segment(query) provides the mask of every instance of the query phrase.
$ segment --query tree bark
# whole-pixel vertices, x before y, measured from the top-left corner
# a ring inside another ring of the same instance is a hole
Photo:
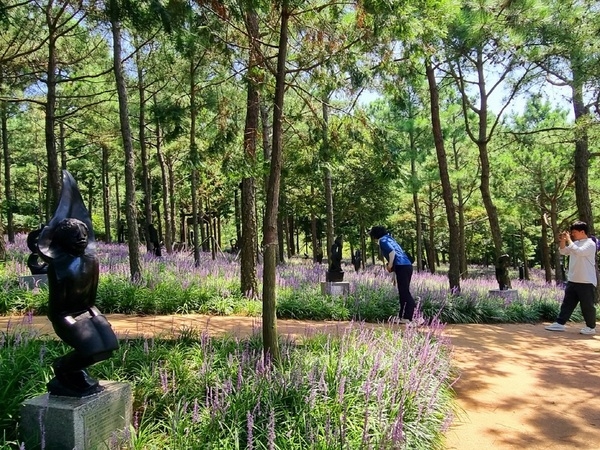
[[[411,165],[411,177],[413,181],[411,188],[416,221],[416,257],[415,259],[417,267],[417,272],[421,271],[423,267],[423,241],[421,209],[419,201],[418,192],[415,182],[417,176],[416,169],[415,154],[416,156],[416,146],[415,142],[414,131],[411,129],[409,133],[409,137],[411,152],[410,151],[411,159],[410,163]]]
[[[542,210],[541,219],[541,237],[540,241],[541,257],[541,264],[544,269],[546,283],[552,283],[552,276],[551,261],[549,249],[548,227],[544,219],[544,215]]]
[[[311,235],[312,251],[313,263],[317,263],[318,261],[319,246],[319,242],[317,234],[317,221],[315,212],[314,197],[315,199],[315,190],[313,185],[311,183],[311,199],[313,199],[311,203]]]
[[[155,125],[156,129],[155,133],[156,135],[156,153],[159,164],[161,175],[163,212],[165,228],[164,237],[165,248],[167,253],[171,254],[173,250],[173,238],[172,223],[170,219],[171,208],[170,207],[170,185],[168,179],[167,172],[168,170],[166,165],[164,156],[162,153],[162,139],[160,122],[157,117]],[[156,104],[156,100],[154,97],[154,101]]]
[[[169,188],[168,192],[169,198],[170,209],[168,214],[171,228],[171,238],[172,242],[176,242],[177,239],[176,234],[177,227],[176,224],[176,213],[175,190],[175,180],[174,173],[173,162],[171,158],[165,158],[165,162],[167,169]],[[186,243],[186,238],[184,234],[181,238],[181,243],[184,244]],[[165,215],[167,214],[165,211]]]
[[[109,170],[109,150],[107,145],[103,144],[101,145],[102,153],[102,199],[104,223],[105,237],[106,242],[111,242],[112,240],[111,234],[110,207],[110,193]]]
[[[45,110],[45,142],[47,158],[47,188],[46,211],[46,222],[48,222],[58,204],[61,187],[61,178],[58,163],[58,157],[56,148],[55,131],[56,85],[56,69],[57,65],[56,58],[56,29],[55,20],[52,15],[52,1],[46,8],[46,22],[49,34],[48,39],[48,58],[46,72],[46,89],[47,87]]]
[[[277,224],[278,246],[278,250],[277,265],[285,263],[285,245],[286,237],[285,239],[286,231],[286,227],[285,216],[282,214],[281,209],[278,215]],[[280,206],[283,202],[280,198]]]
[[[252,297],[258,294],[258,280],[256,270],[257,263],[258,231],[256,216],[256,181],[253,175],[242,178],[241,189],[242,204],[241,209],[241,241],[237,241],[241,248],[241,254],[240,283],[242,294],[248,297]],[[257,14],[253,11],[248,11],[245,18],[250,44],[250,49],[247,79],[247,105],[244,135],[244,154],[249,167],[254,168],[256,164],[256,155],[260,110],[260,100],[254,73],[258,67],[259,54],[258,50],[259,30]]]
[[[126,218],[128,229],[128,242],[130,269],[130,276],[133,281],[139,281],[142,276],[141,264],[139,250],[139,238],[137,226],[137,217],[135,197],[135,161],[133,149],[132,137],[129,119],[127,93],[121,59],[121,29],[120,24],[117,18],[113,16],[111,19],[111,24],[113,40],[113,62],[119,102],[119,113],[121,129],[125,155]],[[116,0],[111,0],[112,6],[115,6]],[[116,13],[117,8],[111,8]]]
[[[198,170],[199,158],[197,146],[195,141],[196,121],[197,112],[196,101],[195,70],[195,62],[190,60],[189,65],[190,99],[190,157],[192,169],[191,172],[191,190],[192,212],[193,236],[193,250],[195,267],[199,267],[200,263],[199,240],[199,210],[197,190],[198,190]]]
[[[151,252],[155,249],[150,237],[150,226],[152,223],[152,196],[149,169],[148,166],[148,155],[146,139],[146,135],[145,110],[146,104],[144,80],[142,65],[139,51],[135,53],[136,57],[136,61],[138,82],[139,107],[138,118],[138,133],[140,149],[140,160],[142,171],[142,187],[144,207],[144,226],[143,228],[147,251]]]
[[[331,248],[334,242],[335,226],[334,222],[332,178],[331,169],[329,163],[329,154],[328,127],[329,121],[328,106],[329,96],[325,95],[322,101],[323,121],[323,152],[325,165],[324,172],[324,186],[326,205],[326,252],[328,261],[328,265],[331,265]]]
[[[426,245],[426,250],[429,272],[434,275],[436,271],[436,259],[435,236],[435,231],[434,227],[435,219],[435,210],[433,200],[433,188],[430,182],[428,189],[429,200],[428,205],[428,219],[429,223],[428,232],[428,239]]]
[[[456,220],[456,216],[452,190],[448,173],[448,166],[445,149],[439,110],[439,97],[437,83],[433,67],[431,62],[428,58],[426,61],[426,71],[429,88],[432,126],[432,129],[438,162],[439,173],[442,186],[443,195],[449,229],[449,269],[448,276],[450,289],[452,293],[460,293],[459,243],[459,232]]]
[[[2,144],[4,168],[4,190],[6,205],[7,232],[8,238],[8,242],[13,243],[15,242],[15,237],[13,215],[13,206],[14,202],[11,183],[11,164],[10,151],[8,139],[7,114],[7,106],[6,102],[2,102],[0,111],[1,117],[0,116],[2,137]]]
[[[589,140],[588,132],[586,122],[589,115],[588,109],[585,105],[583,97],[583,86],[578,75],[574,70],[574,78],[572,90],[573,102],[573,107],[576,126],[580,125],[576,131],[576,136],[574,158],[575,194],[579,219],[585,222],[589,225],[591,234],[594,232],[594,222],[589,193],[589,165],[590,161]]]
[[[282,0],[280,36],[279,40],[273,118],[273,132],[270,170],[267,193],[264,229],[264,247],[265,251],[263,277],[263,330],[264,356],[267,361],[271,357],[275,362],[281,358],[278,344],[276,313],[276,289],[277,218],[279,207],[279,197],[281,173],[283,164],[283,144],[282,140],[283,126],[283,112],[285,88],[288,30],[288,23],[290,14],[289,7],[289,0]]]
[[[461,184],[459,180],[456,185],[457,199],[458,227],[460,236],[459,245],[459,267],[461,279],[468,279],[468,269],[466,251],[466,235],[465,230],[466,228],[463,196]],[[456,143],[454,139],[452,143],[453,148],[454,162],[454,168],[457,172],[460,170],[459,157]]]

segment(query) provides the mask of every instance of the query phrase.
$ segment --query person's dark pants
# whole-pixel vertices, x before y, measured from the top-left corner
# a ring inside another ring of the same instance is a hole
[[[396,278],[399,296],[400,309],[399,313],[399,317],[412,321],[415,307],[415,302],[410,290],[410,286],[413,270],[413,265],[395,265],[394,270]]]
[[[590,283],[582,283],[568,282],[565,289],[564,297],[556,323],[564,325],[569,320],[574,310],[579,302],[581,311],[586,324],[589,328],[595,328],[596,322],[596,311],[594,303],[595,293],[595,287]]]

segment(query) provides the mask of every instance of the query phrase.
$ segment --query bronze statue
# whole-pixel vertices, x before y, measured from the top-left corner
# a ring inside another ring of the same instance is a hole
[[[360,269],[362,264],[362,254],[361,252],[358,248],[353,255],[352,258],[352,263],[357,273]]]
[[[342,250],[343,244],[341,236],[337,236],[331,248],[331,263],[328,271],[326,274],[326,281],[331,282],[338,282],[343,281],[344,272],[341,267],[342,254]]]
[[[498,259],[496,266],[495,272],[497,281],[499,284],[499,290],[506,290],[511,289],[511,282],[508,273],[508,268],[510,265],[510,256],[507,254],[502,254]]]
[[[37,246],[38,238],[44,227],[44,224],[40,228],[33,231],[28,234],[27,239],[27,245],[31,253],[27,260],[27,265],[32,275],[42,275],[47,274],[48,268],[48,264],[42,260],[40,262],[40,259]]]
[[[82,397],[99,392],[103,389],[96,380],[89,376],[86,368],[95,363],[109,358],[118,347],[118,340],[108,321],[95,306],[96,295],[99,275],[99,264],[95,254],[95,240],[91,220],[75,181],[69,172],[63,170],[63,184],[60,201],[55,213],[49,224],[42,231],[38,240],[38,249],[41,256],[48,264],[48,281],[49,295],[48,316],[57,335],[74,350],[53,361],[54,378],[46,385],[51,395]]]

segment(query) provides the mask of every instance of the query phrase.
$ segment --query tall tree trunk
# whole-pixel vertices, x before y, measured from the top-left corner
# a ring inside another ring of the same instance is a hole
[[[113,42],[113,56],[114,70],[117,88],[119,104],[119,113],[122,137],[125,155],[126,216],[128,231],[128,247],[129,251],[130,275],[132,280],[137,281],[141,279],[142,275],[139,247],[139,238],[137,226],[137,219],[135,195],[135,162],[131,130],[129,120],[127,93],[121,58],[121,32],[120,23],[114,15],[111,19],[111,23]],[[111,0],[112,10],[116,12],[116,0]]]
[[[411,175],[412,183],[411,188],[416,221],[416,258],[417,272],[421,271],[423,267],[423,248],[422,241],[423,243],[422,230],[422,220],[418,192],[416,184],[417,175],[416,170],[416,148],[414,132],[411,127],[409,134],[409,139],[411,151],[410,152],[411,158],[410,162],[411,168]]]
[[[271,143],[272,135],[272,108],[269,108],[261,96],[260,105],[260,112],[262,129],[263,161],[270,161],[272,152],[272,141]],[[262,214],[259,213],[259,207],[257,202],[257,204],[255,213],[257,218],[257,226],[258,230],[264,230],[265,209],[263,205]],[[265,173],[262,185],[265,199],[268,188],[268,182],[269,174]],[[261,249],[257,248],[257,253],[262,252],[263,250],[261,245]],[[257,236],[257,245],[261,241]]]
[[[480,48],[477,55],[478,86],[479,90],[480,106],[478,112],[478,134],[476,142],[479,152],[479,156],[481,168],[480,185],[480,190],[488,218],[492,240],[494,245],[496,262],[503,253],[503,246],[500,226],[497,211],[492,198],[490,190],[490,164],[488,150],[488,142],[490,138],[487,133],[488,129],[488,99],[489,95],[486,88],[484,68],[483,52]]]
[[[45,218],[46,212],[42,206],[43,205],[47,205],[47,200],[48,199],[44,200],[44,191],[43,180],[41,172],[40,166],[36,166],[37,177],[38,181],[37,189],[38,193],[38,206],[39,204],[38,213],[38,220],[40,224],[46,223]],[[47,188],[46,191],[47,194]]]
[[[552,282],[552,278],[551,259],[549,249],[548,226],[546,223],[543,211],[542,210],[541,219],[541,238],[540,242],[541,256],[541,264],[544,269],[545,276],[545,280],[548,284]]]
[[[56,148],[55,131],[56,86],[56,33],[55,20],[52,16],[51,4],[47,6],[46,15],[46,20],[49,34],[48,39],[48,56],[46,74],[46,87],[47,91],[46,95],[45,114],[45,142],[47,158],[47,175],[46,222],[48,222],[58,204],[61,187],[61,178],[58,163],[58,157]]]
[[[170,202],[169,218],[171,229],[171,238],[172,242],[176,242],[177,238],[176,233],[177,228],[176,223],[176,210],[175,193],[175,189],[174,164],[171,158],[165,158],[165,163],[167,167],[168,180],[169,186],[169,204]],[[181,238],[181,242],[185,243],[186,241],[185,233]]]
[[[553,234],[553,238],[552,242],[555,268],[555,279],[557,285],[561,285],[567,280],[563,271],[565,269],[562,265],[562,257],[558,251],[559,241],[559,226],[558,222],[559,212],[556,198],[552,198],[550,202],[550,227]]]
[[[592,233],[594,232],[594,222],[589,192],[589,167],[590,161],[589,140],[586,122],[589,120],[589,113],[588,109],[585,105],[583,97],[583,87],[577,73],[574,73],[574,79],[572,91],[573,101],[573,107],[576,125],[582,125],[577,128],[575,145],[574,158],[575,194],[579,219],[587,223]]]
[[[311,240],[313,252],[312,251],[313,262],[316,263],[318,262],[318,257],[320,248],[319,247],[319,242],[317,234],[317,221],[315,211],[315,203],[314,205],[315,191],[314,187],[311,183],[311,200],[312,198],[310,209],[311,207]]]
[[[118,171],[114,171],[115,185],[115,202],[117,215],[116,219],[117,229],[117,243],[121,243],[125,241],[121,238],[124,238],[124,231],[120,229],[122,227],[121,206],[120,194],[119,185],[119,176]],[[122,231],[123,235],[120,235]]]
[[[283,164],[283,112],[285,88],[288,31],[288,23],[290,14],[289,7],[289,0],[282,0],[281,13],[281,26],[278,53],[273,118],[273,132],[270,170],[267,194],[264,228],[264,247],[265,251],[263,277],[263,331],[264,353],[265,360],[271,358],[275,361],[279,361],[280,355],[278,343],[276,315],[276,263],[277,241],[277,221],[279,201],[281,173]]]
[[[208,208],[204,207],[202,196],[198,196],[198,212],[200,215],[199,221],[200,229],[200,239],[202,251],[206,252],[210,251],[210,243],[208,239],[210,232],[208,232],[208,221],[210,220],[210,216],[208,212]]]
[[[61,170],[67,170],[67,154],[65,144],[65,129],[64,122],[61,120],[59,123],[59,150],[61,165],[60,164]]]
[[[286,227],[284,214],[280,213],[278,214],[277,225],[278,247],[277,264],[281,264],[285,263],[285,229]],[[280,198],[280,206],[282,202],[283,203]]]
[[[92,176],[87,184],[88,194],[88,206],[87,208],[90,215],[90,218],[93,214],[93,210],[94,202],[93,204],[94,196],[94,179]]]
[[[426,250],[428,267],[431,274],[435,274],[436,270],[436,259],[435,236],[435,231],[434,227],[435,219],[435,215],[433,199],[433,188],[431,183],[429,183],[428,190],[429,201],[428,202],[428,220],[429,224],[428,229],[428,238],[426,244],[425,243]]]
[[[4,229],[1,218],[0,219],[0,261],[5,261],[6,259],[6,247],[4,239]]]
[[[170,211],[171,211],[169,202],[170,188],[167,175],[167,169],[164,156],[162,153],[162,131],[158,117],[157,116],[155,125],[156,127],[156,153],[159,164],[161,176],[162,194],[161,196],[162,200],[164,220],[165,229],[164,230],[164,241],[166,252],[171,255],[173,249],[173,239],[172,224],[170,218]],[[156,99],[154,95],[154,102],[156,105]]]
[[[459,245],[459,267],[461,278],[466,280],[468,277],[468,269],[466,253],[466,234],[465,232],[466,228],[463,197],[461,184],[458,180],[456,188],[458,205],[457,206],[459,232],[460,236]],[[459,158],[456,140],[454,138],[452,142],[454,161],[454,168],[457,173],[460,169]]]
[[[432,126],[432,129],[438,162],[438,165],[449,230],[449,270],[448,275],[450,291],[454,293],[460,293],[459,243],[459,232],[456,220],[456,216],[452,190],[448,173],[448,167],[440,118],[439,107],[439,97],[437,83],[433,67],[431,62],[428,58],[426,61],[426,71],[429,88]]]
[[[139,50],[135,54],[137,70],[139,103],[138,131],[140,150],[140,160],[142,171],[142,185],[144,208],[144,227],[143,227],[147,251],[152,253],[154,246],[150,237],[150,226],[152,223],[152,195],[150,177],[148,163],[148,155],[146,137],[145,109],[146,104],[144,78],[141,59]]]
[[[104,223],[105,239],[107,243],[112,241],[111,233],[110,208],[110,193],[109,170],[109,150],[107,145],[103,144],[101,145],[102,153],[102,197],[103,213]]]
[[[525,244],[523,224],[520,221],[520,234],[521,252],[521,256],[523,271],[523,279],[528,280],[530,279],[529,273],[529,269],[527,255],[525,249]]]
[[[196,101],[195,68],[195,61],[189,60],[190,103],[190,158],[192,167],[191,176],[191,189],[192,211],[193,237],[193,250],[195,266],[199,267],[200,263],[199,240],[199,224],[198,185],[198,176],[199,156],[195,138],[197,112]]]
[[[257,263],[258,231],[256,216],[256,181],[251,170],[249,176],[244,176],[241,185],[241,243],[238,239],[241,250],[240,286],[243,295],[250,297],[257,295],[258,291],[258,280],[256,270]],[[244,154],[248,167],[254,168],[257,162],[256,155],[260,110],[260,101],[257,83],[254,77],[257,67],[259,55],[258,48],[259,33],[258,16],[254,11],[248,11],[245,18],[248,33],[250,53],[247,74],[247,104],[244,134]]]
[[[0,110],[0,115],[2,138],[3,161],[4,165],[4,190],[6,205],[6,213],[8,241],[11,243],[15,243],[15,237],[13,215],[13,207],[14,201],[12,193],[11,178],[11,162],[8,138],[7,115],[7,106],[6,102],[2,102]]]
[[[295,223],[293,214],[287,214],[287,229],[289,234],[288,253],[288,258],[290,258],[296,254],[296,242],[294,233],[295,231]]]
[[[583,97],[584,83],[584,77],[579,68],[578,58],[573,69],[573,81],[572,88],[573,106],[575,118],[575,124],[581,126],[577,127],[576,136],[574,158],[575,192],[578,215],[579,219],[587,223],[589,227],[590,235],[595,232],[594,220],[589,192],[589,169],[590,159],[588,126],[586,122],[589,122],[589,109],[585,105]],[[597,283],[595,294],[596,303],[600,303],[600,283]],[[600,267],[596,266],[596,273],[597,279],[600,279]]]
[[[331,265],[331,248],[334,242],[335,227],[334,222],[332,176],[329,162],[329,149],[328,132],[329,118],[328,109],[329,95],[325,95],[322,101],[323,121],[323,154],[325,155],[324,186],[326,205],[326,240],[328,264]]]
[[[234,190],[234,213],[236,233],[236,243],[238,246],[241,245],[242,234],[241,211],[240,197],[241,191],[241,182],[238,187],[237,185]]]

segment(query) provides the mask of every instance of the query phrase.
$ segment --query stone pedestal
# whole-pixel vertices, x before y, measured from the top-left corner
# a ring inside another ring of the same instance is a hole
[[[500,297],[508,301],[513,301],[518,300],[518,291],[515,289],[510,289],[504,290],[496,289],[494,290],[489,290],[488,292],[491,298],[492,297]]]
[[[347,296],[350,291],[350,282],[321,282],[321,292],[323,295],[340,296]]]
[[[105,388],[102,392],[84,398],[43,395],[25,401],[21,407],[21,434],[27,450],[39,449],[66,450],[89,450],[118,448],[117,443],[123,431],[130,427],[132,412],[132,392],[130,384],[106,381],[100,384]]]
[[[19,277],[19,283],[23,283],[27,286],[29,290],[32,290],[39,287],[46,286],[48,282],[47,274],[41,274],[39,275],[32,275]]]

